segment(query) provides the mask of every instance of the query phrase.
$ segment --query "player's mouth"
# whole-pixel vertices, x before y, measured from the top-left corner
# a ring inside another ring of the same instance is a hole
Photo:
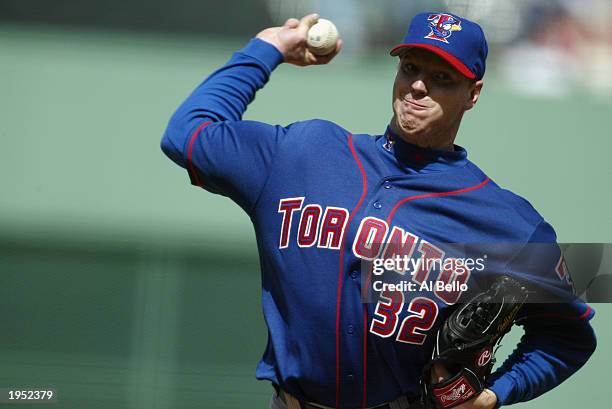
[[[400,104],[398,108],[398,113],[402,115],[413,116],[422,119],[428,116],[430,112],[430,108],[423,104],[413,101],[415,100],[402,99]]]
[[[409,107],[414,110],[418,111],[422,111],[428,109],[428,107],[413,100],[404,100],[404,103]]]

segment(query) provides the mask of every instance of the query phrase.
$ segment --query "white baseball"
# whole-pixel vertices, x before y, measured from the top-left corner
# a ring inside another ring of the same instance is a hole
[[[334,51],[339,35],[337,28],[331,21],[320,18],[316,24],[309,29],[307,43],[309,50],[316,55],[326,55]]]

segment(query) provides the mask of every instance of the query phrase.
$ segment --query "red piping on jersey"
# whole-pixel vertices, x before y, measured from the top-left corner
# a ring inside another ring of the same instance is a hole
[[[204,187],[202,182],[200,180],[197,171],[193,165],[192,161],[193,149],[193,145],[197,137],[202,129],[206,126],[213,123],[209,121],[202,124],[198,127],[192,135],[189,145],[188,152],[188,166],[189,170],[193,176],[194,180],[199,187]]]
[[[421,195],[410,196],[400,200],[392,209],[386,221],[387,221],[388,225],[392,219],[395,212],[401,205],[407,202],[419,199],[434,197],[441,197],[461,194],[464,193],[481,188],[482,187],[487,184],[491,179],[487,178],[478,184],[470,187],[457,190],[444,192],[423,194]]]
[[[341,245],[339,259],[339,270],[337,292],[336,319],[336,338],[335,336],[336,348],[336,408],[340,408],[340,317],[341,295],[343,276],[343,256],[347,235],[345,234]],[[357,204],[350,214],[345,228],[347,230],[355,214],[361,206],[367,193],[367,178],[364,169],[354,148],[351,134],[349,134],[347,139],[350,150],[356,162],[361,174],[363,187],[361,196]]]
[[[582,314],[579,318],[579,320],[583,320],[587,318],[587,317],[590,313],[591,312],[591,308],[589,305],[588,307],[584,314]]]

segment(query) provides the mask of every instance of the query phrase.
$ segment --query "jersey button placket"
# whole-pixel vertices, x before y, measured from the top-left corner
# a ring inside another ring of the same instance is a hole
[[[387,190],[391,190],[393,186],[391,182],[388,180],[384,180],[380,186],[384,189]],[[378,210],[382,209],[383,208],[383,204],[381,200],[374,200],[376,201],[372,202],[372,207],[373,207]]]

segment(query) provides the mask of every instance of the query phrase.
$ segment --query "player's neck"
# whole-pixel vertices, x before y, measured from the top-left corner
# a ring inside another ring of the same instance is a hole
[[[432,149],[439,150],[454,151],[454,142],[458,131],[458,127],[454,127],[442,133],[423,136],[421,135],[413,135],[400,131],[392,119],[389,125],[390,135],[387,136],[393,139],[402,140],[407,143],[425,149]]]

